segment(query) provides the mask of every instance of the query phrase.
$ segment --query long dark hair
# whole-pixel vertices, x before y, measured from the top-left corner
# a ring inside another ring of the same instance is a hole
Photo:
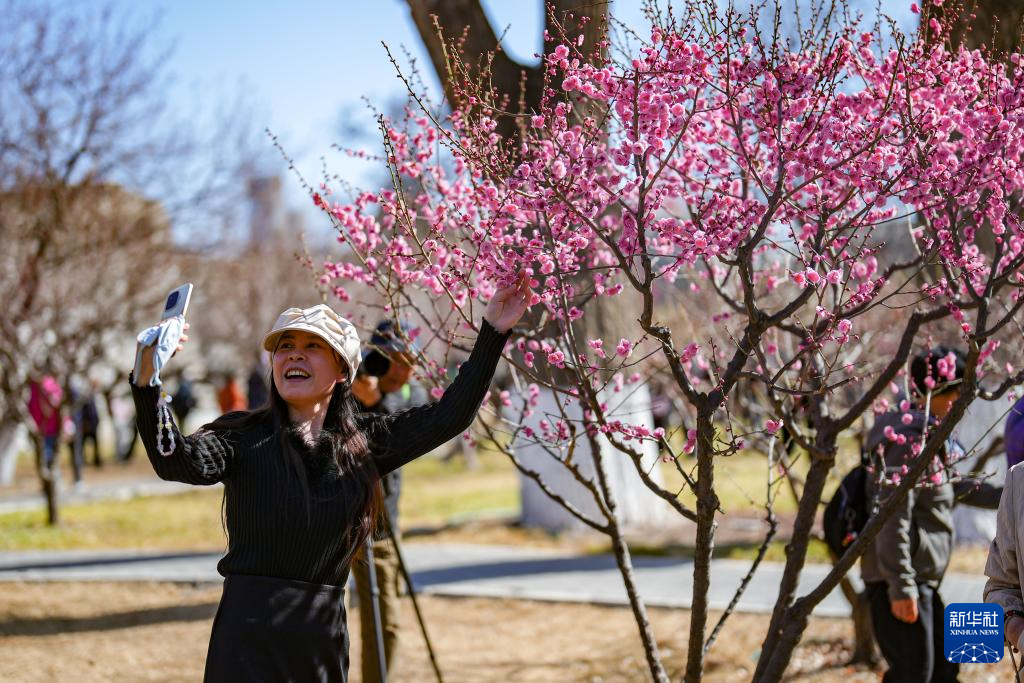
[[[352,484],[346,491],[354,496],[353,500],[347,501],[355,512],[353,524],[346,532],[354,550],[358,550],[366,539],[374,530],[383,510],[383,492],[380,475],[371,454],[366,436],[359,428],[356,420],[357,406],[348,383],[337,382],[328,404],[319,439],[321,444],[325,442],[338,469]],[[297,477],[303,492],[309,517],[311,491],[302,454],[297,449],[291,436],[292,427],[287,404],[278,392],[271,373],[269,395],[264,405],[254,410],[226,414],[203,428],[214,432],[244,431],[260,424],[270,424],[290,469]]]

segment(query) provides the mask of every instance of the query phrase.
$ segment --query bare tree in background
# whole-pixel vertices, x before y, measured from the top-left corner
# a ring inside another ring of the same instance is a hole
[[[0,322],[0,434],[28,421],[24,401],[27,385],[48,359],[70,394],[68,377],[83,373],[110,353],[130,357],[127,340],[142,322],[151,320],[169,284],[179,279],[170,226],[185,216],[215,215],[235,203],[233,177],[252,163],[242,139],[250,138],[236,108],[209,128],[209,140],[201,139],[190,126],[172,121],[165,103],[167,83],[166,55],[153,50],[154,25],[140,23],[109,9],[94,11],[13,0],[4,4],[5,29],[0,36],[0,235],[5,245],[1,282],[6,295],[6,314]],[[51,474],[40,469],[51,524],[58,521],[56,490]]]
[[[316,252],[309,254],[304,244],[276,233],[263,243],[261,249],[248,249],[241,253],[217,257],[191,255],[195,263],[189,270],[198,274],[194,281],[196,289],[189,316],[193,330],[197,333],[197,353],[202,353],[205,377],[192,377],[214,382],[220,374],[242,372],[254,365],[261,348],[257,342],[283,309],[290,306],[310,306],[323,300],[316,290],[317,276],[311,267],[325,256]]]

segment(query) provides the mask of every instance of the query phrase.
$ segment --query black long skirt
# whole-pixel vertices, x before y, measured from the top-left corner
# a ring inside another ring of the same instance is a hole
[[[230,575],[225,579],[222,597],[215,617],[206,664],[204,681],[211,683],[246,681],[316,681],[326,683],[346,683],[349,664],[349,648],[343,587],[261,576]]]

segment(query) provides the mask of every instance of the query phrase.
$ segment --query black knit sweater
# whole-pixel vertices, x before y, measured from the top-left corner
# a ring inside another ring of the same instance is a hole
[[[352,551],[348,533],[356,512],[351,507],[353,480],[337,470],[320,449],[303,447],[310,494],[307,498],[293,468],[285,460],[282,438],[269,420],[242,431],[218,432],[202,429],[185,438],[174,427],[175,451],[165,458],[156,451],[156,407],[159,389],[132,385],[139,432],[152,465],[161,479],[204,485],[224,482],[228,550],[217,566],[220,575],[243,574],[293,579],[316,584],[345,585]],[[439,401],[388,415],[363,413],[356,418],[367,439],[381,477],[457,436],[470,426],[487,391],[508,335],[500,333],[484,320],[472,353]]]

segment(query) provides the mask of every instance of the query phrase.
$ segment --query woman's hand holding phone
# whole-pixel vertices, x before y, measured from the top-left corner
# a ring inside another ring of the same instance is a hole
[[[134,383],[138,386],[147,386],[152,378],[154,370],[153,363],[153,356],[155,352],[155,345],[151,344],[146,346],[137,343],[137,357],[138,361],[136,365],[139,369],[139,371],[134,379]],[[184,349],[184,344],[188,341],[187,331],[190,327],[188,323],[184,323],[183,332],[174,353],[176,353]]]
[[[150,386],[156,373],[161,370],[173,355],[183,349],[184,344],[188,339],[186,332],[190,326],[185,320],[193,288],[192,283],[187,283],[172,290],[167,296],[160,322],[155,326],[146,329],[139,334],[134,369],[134,383],[138,386]],[[158,347],[160,351],[159,357],[155,356]],[[177,344],[172,351],[171,344]],[[177,335],[176,342],[173,335]]]

